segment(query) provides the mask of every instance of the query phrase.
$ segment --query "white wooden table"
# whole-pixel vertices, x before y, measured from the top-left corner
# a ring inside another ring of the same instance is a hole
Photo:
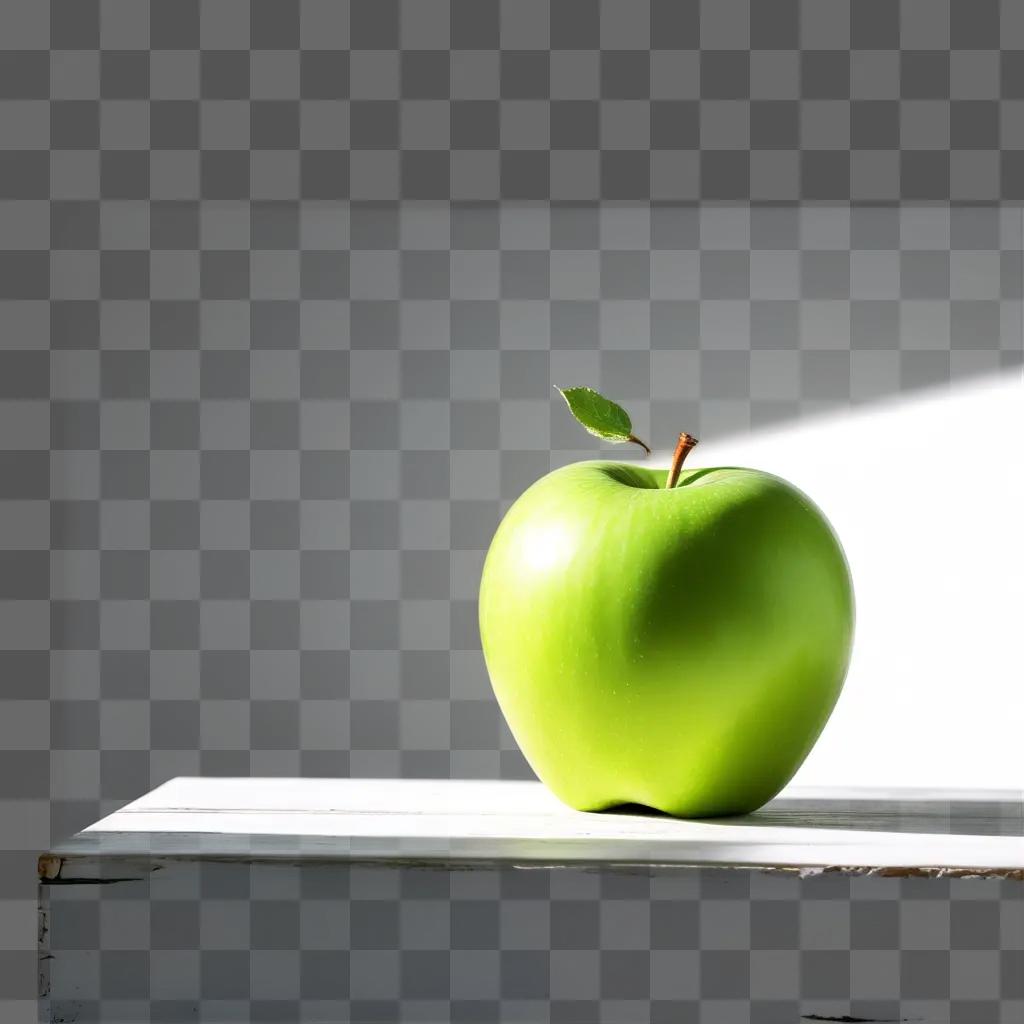
[[[601,1021],[649,1020],[655,1004],[680,999],[681,1020],[695,1009],[714,1020],[907,1019],[953,1024],[968,1003],[977,1022],[1024,1021],[1024,1003],[1011,976],[1024,943],[1024,799],[1014,791],[790,790],[757,813],[742,818],[684,821],[629,808],[598,814],[574,812],[534,782],[178,778],[48,850],[40,859],[43,1020],[167,1019],[226,1021],[266,1018],[268,1000],[298,1021],[405,1020],[557,1021],[567,989]],[[603,922],[588,938],[558,932],[560,906],[572,907],[572,920]],[[695,924],[687,936],[664,934],[664,907]],[[455,934],[463,900],[470,901],[479,930]],[[564,958],[597,957],[594,974],[576,977]],[[841,958],[837,975],[822,975],[821,950]],[[323,974],[324,950],[336,944],[339,967]],[[644,958],[619,977],[620,951]],[[281,926],[259,925],[267,912],[280,915]]]
[[[806,875],[829,871],[892,874],[972,875],[1024,879],[1024,801],[1011,791],[972,792],[913,790],[789,790],[754,815],[728,819],[678,820],[632,807],[609,813],[582,813],[566,807],[538,782],[350,779],[175,778],[57,846],[41,859],[41,877],[68,877],[95,862],[140,858],[231,858],[403,862],[539,864],[666,865],[794,870]]]

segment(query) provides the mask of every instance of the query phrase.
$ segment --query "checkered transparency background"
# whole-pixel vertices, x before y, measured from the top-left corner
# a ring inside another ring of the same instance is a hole
[[[574,0],[150,0],[0,3],[0,805],[6,830],[0,884],[14,930],[33,932],[32,853],[166,778],[179,773],[522,776],[527,771],[492,703],[475,636],[474,592],[483,550],[504,505],[550,466],[598,453],[550,397],[551,382],[590,383],[611,391],[661,445],[682,426],[710,437],[1020,364],[1020,227],[1018,213],[995,205],[1024,193],[1024,7],[981,1],[578,2]],[[0,956],[0,993],[33,994],[34,954],[6,937]]]
[[[20,345],[3,353],[10,452],[4,452],[5,515],[35,543],[4,555],[11,602],[5,620],[8,748],[4,756],[29,806],[50,807],[50,834],[64,835],[175,774],[523,777],[529,774],[491,695],[479,649],[474,600],[484,551],[505,507],[549,468],[602,451],[552,398],[551,382],[594,384],[626,403],[641,434],[663,444],[683,426],[708,439],[1021,366],[1021,214],[1010,208],[595,204],[301,203],[105,201],[52,206],[36,284],[26,275],[20,294],[40,289],[49,301],[11,300],[7,321]]]
[[[1019,212],[994,209],[706,208],[285,204],[102,204],[50,213],[50,349],[7,352],[5,380],[21,382],[7,436],[39,451],[11,454],[10,487],[38,478],[37,505],[10,505],[50,538],[5,575],[11,585],[48,563],[50,587],[6,624],[13,640],[42,648],[22,655],[22,687],[50,675],[52,831],[65,834],[174,774],[520,777],[527,771],[492,699],[479,650],[475,598],[484,551],[506,505],[552,466],[601,452],[552,396],[552,382],[595,385],[628,405],[640,434],[664,445],[683,427],[708,438],[1016,365],[1021,362],[1021,228]],[[31,617],[48,610],[48,631]]]
[[[4,147],[0,191],[16,198],[406,199],[931,200],[993,201],[1024,198],[1024,9],[1014,0],[436,0],[49,0],[8,0],[0,33]]]
[[[110,885],[49,886],[52,1019],[91,1024],[156,1022],[398,1024],[794,1024],[804,1019],[920,1021],[930,1024],[1019,1024],[1024,1006],[1024,907],[1017,882],[988,879],[797,877],[732,870],[441,870],[310,864],[167,864],[149,877]]]

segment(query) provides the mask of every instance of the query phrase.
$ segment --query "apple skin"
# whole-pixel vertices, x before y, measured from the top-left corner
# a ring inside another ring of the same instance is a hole
[[[558,468],[532,485],[511,507],[497,530],[485,560],[478,600],[482,647],[495,694],[518,745],[536,774],[560,799],[575,809],[595,811],[633,802],[679,817],[709,817],[750,813],[776,795],[799,768],[828,719],[841,691],[851,652],[854,614],[852,585],[845,555],[827,520],[805,495],[780,478],[756,470],[732,467],[684,470],[675,489],[665,490],[666,470],[594,460]]]

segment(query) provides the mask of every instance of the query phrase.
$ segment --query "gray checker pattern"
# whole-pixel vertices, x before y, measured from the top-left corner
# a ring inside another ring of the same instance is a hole
[[[98,203],[88,225],[79,206],[51,212],[51,350],[6,352],[5,365],[32,390],[19,392],[28,425],[49,441],[49,551],[19,558],[49,560],[50,732],[54,835],[66,834],[174,774],[519,777],[529,774],[490,693],[479,649],[475,597],[483,556],[502,511],[531,482],[554,466],[601,452],[552,398],[552,382],[597,385],[628,405],[640,434],[666,446],[682,426],[708,438],[1021,365],[1021,224],[1019,211],[990,208],[800,208],[397,204],[114,203]]]
[[[493,701],[479,649],[474,596],[484,553],[503,509],[548,468],[601,452],[551,397],[552,381],[594,384],[623,400],[642,434],[664,445],[682,425],[708,438],[1021,366],[1021,213],[1013,208],[584,204],[99,202],[50,209],[50,352],[27,345],[2,357],[21,378],[19,438],[35,437],[39,451],[15,456],[40,474],[34,501],[18,508],[43,522],[37,560],[50,567],[49,599],[27,604],[50,617],[33,651],[6,656],[49,683],[51,833],[64,836],[175,774],[522,777],[530,775]],[[680,965],[641,929],[620,949],[615,928],[565,949],[553,943],[544,875],[531,905],[506,901],[527,873],[482,877],[481,932],[465,951],[421,923],[403,880],[382,909],[362,882],[352,891],[366,922],[406,920],[418,939],[352,936],[349,988],[301,1011],[364,1020],[595,1020],[777,1021],[814,999],[814,1011],[1010,1022],[1020,1008],[1013,953],[964,946],[849,947],[841,922],[854,912],[845,902],[815,911],[814,882],[791,890],[785,915],[839,914],[778,951],[750,944],[743,901],[679,910],[712,921]],[[196,969],[209,980],[201,1019],[285,1020],[320,985],[343,985],[345,970],[293,946],[270,952],[240,924],[230,937],[167,958],[157,938],[120,951],[89,942],[79,956],[99,985],[75,1012],[107,1019],[189,1020],[183,1003],[153,993],[184,992]],[[269,911],[242,900],[222,920],[187,888],[172,915],[207,915],[215,931],[261,914],[319,914],[285,896]],[[614,920],[613,881],[587,876],[580,921]],[[907,914],[898,883],[869,879],[864,899],[890,901],[879,920]],[[292,994],[260,1002],[259,980],[297,978]],[[1011,917],[1022,905],[1011,889],[979,887]],[[947,883],[932,882],[927,912],[945,921]],[[126,996],[122,956],[152,969]],[[718,913],[736,916],[736,931],[714,946]],[[118,913],[117,888],[103,888],[99,916]],[[510,920],[508,939],[484,940],[493,918]],[[8,309],[29,317],[39,304],[19,298]],[[646,895],[624,913],[651,914]],[[477,996],[496,976],[503,995]],[[254,980],[252,1003],[239,992],[243,977]]]
[[[379,199],[995,201],[1024,199],[1024,15],[1015,0],[529,0],[57,0],[29,4],[7,0],[14,9],[0,35],[3,112],[0,193],[23,199]]]
[[[210,864],[167,866],[146,880],[49,888],[52,959],[46,965],[51,994],[48,1019],[93,1024],[112,1022],[347,1022],[469,1024],[798,1024],[801,1019],[919,1020],[931,1024],[1017,1024],[1024,1013],[1024,906],[1017,882],[825,876],[804,878],[734,870],[599,872],[582,869],[457,871],[330,866]]]
[[[1019,228],[1014,214],[981,208],[859,212],[819,211],[797,231],[792,207],[711,213],[666,205],[653,219],[629,201],[1014,202],[1024,197],[1024,9],[1012,0],[675,0],[0,0],[0,886],[0,986],[5,1022],[35,1010],[33,924],[33,853],[170,776],[181,773],[521,775],[527,770],[490,702],[473,623],[476,572],[498,513],[527,483],[553,465],[593,454],[548,399],[551,380],[582,380],[612,389],[660,444],[684,423],[710,436],[1019,364]]]

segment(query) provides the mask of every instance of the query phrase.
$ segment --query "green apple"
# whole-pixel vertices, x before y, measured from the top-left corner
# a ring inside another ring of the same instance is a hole
[[[516,740],[533,769],[557,796],[574,808],[595,811],[626,803],[640,804],[679,817],[707,817],[751,812],[776,795],[800,766],[823,728],[839,695],[850,658],[854,619],[851,579],[841,546],[821,511],[799,490],[768,472],[732,467],[681,470],[677,451],[675,486],[666,487],[667,470],[607,461],[581,462],[556,470],[535,483],[513,504],[497,530],[484,563],[479,599],[481,641],[493,689]]]

